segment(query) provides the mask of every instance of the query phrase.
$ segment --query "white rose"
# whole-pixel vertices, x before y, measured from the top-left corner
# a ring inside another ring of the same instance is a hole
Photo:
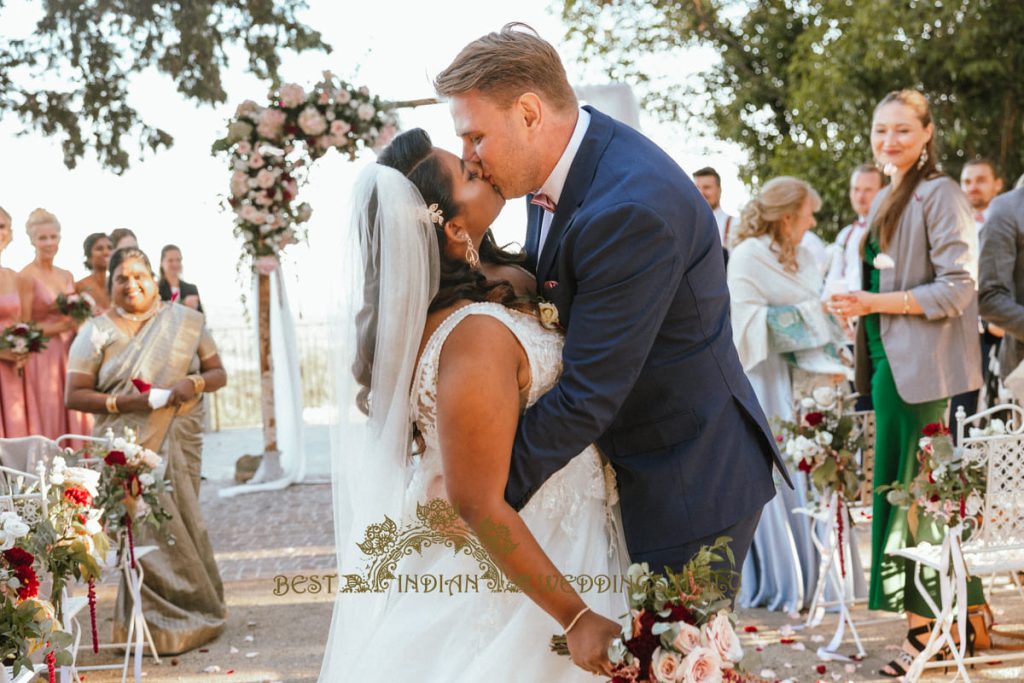
[[[298,125],[303,132],[310,136],[320,136],[327,128],[328,123],[321,113],[314,107],[306,107],[300,114],[298,118]]]
[[[152,474],[148,472],[144,472],[138,476],[138,479],[141,484],[146,487],[152,486],[155,482],[155,478]]]
[[[831,433],[822,431],[817,433],[816,438],[817,443],[823,446],[829,446],[833,441],[833,436]]]
[[[817,406],[813,398],[808,397],[804,397],[801,401],[802,407],[806,409],[812,409],[817,407]]]
[[[357,110],[357,114],[359,118],[365,121],[371,120],[376,112],[375,108],[371,105],[367,103],[359,105]]]
[[[685,657],[681,665],[682,676],[678,680],[688,683],[722,683],[722,660],[714,649],[706,647],[698,647]]]
[[[674,648],[685,655],[690,653],[692,650],[701,645],[701,632],[699,628],[684,622],[679,623],[680,630],[672,644]]]
[[[743,656],[743,651],[739,639],[735,633],[727,610],[720,610],[716,616],[705,627],[704,635],[706,639],[707,646],[714,650],[723,662],[734,663],[739,662]]]
[[[678,656],[672,652],[658,647],[652,655],[652,670],[655,680],[661,683],[678,683],[683,679],[680,677],[681,669],[681,662]]]
[[[28,344],[24,338],[20,337],[15,339],[13,344],[12,349],[15,353],[24,353],[28,352]]]
[[[559,325],[559,317],[557,307],[553,304],[549,302],[538,302],[538,312],[540,320],[542,326],[548,329],[556,329]]]
[[[65,481],[85,488],[94,497],[98,495],[98,485],[100,477],[100,472],[91,469],[78,467],[70,467],[65,470]]]
[[[981,512],[983,505],[983,500],[980,494],[975,490],[970,493],[965,502],[965,509],[967,516],[973,517],[977,515]]]
[[[814,399],[821,407],[828,407],[835,401],[836,395],[834,389],[829,386],[823,386],[815,389],[812,393]]]

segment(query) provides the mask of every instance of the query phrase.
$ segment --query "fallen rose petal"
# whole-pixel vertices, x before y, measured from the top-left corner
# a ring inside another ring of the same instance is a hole
[[[776,677],[775,671],[770,669],[762,669],[759,674],[763,678],[769,679],[774,681]]]
[[[755,626],[749,625],[744,627],[744,632],[749,633],[754,633],[758,632],[758,628]]]
[[[764,648],[761,646],[756,646],[755,649],[756,652],[763,652]]]
[[[795,639],[791,638],[781,638],[779,642],[784,645],[790,645],[796,642]]]
[[[208,653],[210,649],[206,648],[200,648],[198,651],[201,653]]]
[[[246,635],[243,640],[246,642],[254,642],[254,636],[250,635]]]
[[[203,673],[219,673],[222,669],[217,665],[210,665],[203,669]]]
[[[793,650],[800,651],[805,651],[806,647],[803,643],[797,642],[792,647]]]
[[[832,677],[834,681],[838,681],[842,679],[844,677],[840,674],[838,673],[834,673],[833,672]]]
[[[825,641],[825,640],[824,636],[820,635],[814,635],[811,637],[811,641],[815,643],[820,643]]]
[[[856,665],[852,664],[846,664],[844,668],[844,670],[848,673],[854,673],[858,670],[857,669]]]
[[[257,656],[258,656],[259,652],[257,651],[253,651],[251,652],[247,652],[244,657],[251,659]]]
[[[235,654],[239,653],[239,649],[235,646],[231,646],[229,649],[229,654]]]
[[[815,669],[816,671],[819,675],[823,675],[826,673],[827,669],[826,665],[822,664],[818,664]]]
[[[789,637],[794,635],[795,631],[793,627],[788,624],[784,624],[780,629],[780,635],[784,637]]]
[[[791,668],[794,666],[789,662],[785,662],[784,665],[787,668]]]

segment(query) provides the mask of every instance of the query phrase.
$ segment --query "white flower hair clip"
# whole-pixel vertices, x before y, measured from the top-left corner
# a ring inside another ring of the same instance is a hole
[[[433,203],[424,209],[425,213],[425,219],[430,222],[439,226],[443,226],[444,222],[443,212],[439,207],[437,203]]]

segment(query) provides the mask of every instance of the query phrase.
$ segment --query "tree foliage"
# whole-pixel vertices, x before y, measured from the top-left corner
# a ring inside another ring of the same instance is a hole
[[[850,170],[871,158],[869,136],[872,107],[889,91],[910,86],[924,90],[932,104],[944,170],[957,175],[965,160],[991,157],[1010,183],[1024,171],[1024,49],[1024,4],[1017,0],[695,0],[564,0],[563,15],[569,39],[580,43],[585,59],[601,62],[612,77],[635,80],[646,93],[646,105],[669,120],[695,118],[705,121],[719,138],[735,142],[749,155],[741,171],[744,180],[755,188],[775,175],[795,175],[809,180],[822,194],[825,203],[818,220],[823,233],[830,234],[852,218],[846,196]],[[721,61],[703,70],[695,84],[670,86],[654,72],[668,60],[644,59],[644,55],[672,56],[694,46],[712,46],[721,56]]]
[[[228,49],[234,46],[245,47],[248,71],[277,85],[281,50],[329,49],[318,32],[296,20],[296,12],[306,6],[305,0],[190,0],[164,3],[147,0],[43,0],[41,16],[31,36],[0,41],[0,115],[14,114],[24,123],[24,134],[34,130],[61,140],[65,164],[71,169],[91,148],[103,166],[121,174],[130,164],[126,146],[136,139],[140,152],[170,147],[174,140],[168,132],[147,124],[128,100],[132,75],[152,69],[170,76],[183,96],[204,104],[225,102],[226,95],[221,82],[223,69],[228,66]],[[1,17],[5,0],[0,0]]]

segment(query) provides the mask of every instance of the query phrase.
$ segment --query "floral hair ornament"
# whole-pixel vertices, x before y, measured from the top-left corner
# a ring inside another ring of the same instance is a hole
[[[439,226],[444,226],[444,220],[443,213],[437,203],[432,203],[430,206],[423,209],[425,219],[430,222]]]

